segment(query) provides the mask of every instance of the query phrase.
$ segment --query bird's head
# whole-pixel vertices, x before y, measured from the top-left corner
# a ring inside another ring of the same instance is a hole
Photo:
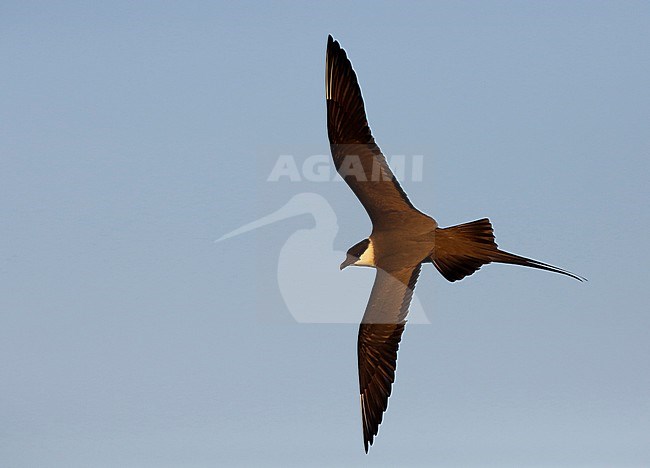
[[[341,270],[350,265],[375,267],[374,258],[374,250],[373,245],[370,239],[366,238],[356,244],[347,251],[346,259],[341,263],[340,268]]]

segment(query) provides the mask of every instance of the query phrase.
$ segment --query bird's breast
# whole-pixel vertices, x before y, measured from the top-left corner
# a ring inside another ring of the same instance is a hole
[[[374,263],[380,268],[387,270],[400,269],[406,267],[411,267],[420,263],[432,253],[434,245],[434,238],[433,233],[415,233],[408,231],[397,231],[374,233],[370,240],[373,244]]]

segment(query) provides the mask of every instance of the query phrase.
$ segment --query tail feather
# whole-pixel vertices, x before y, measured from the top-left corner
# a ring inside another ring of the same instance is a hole
[[[435,232],[435,249],[429,258],[444,277],[449,281],[454,282],[472,274],[485,264],[493,262],[520,265],[544,270],[562,274],[584,282],[584,278],[565,270],[548,264],[500,250],[495,241],[492,225],[488,219],[484,218],[479,220],[443,229],[438,228]]]

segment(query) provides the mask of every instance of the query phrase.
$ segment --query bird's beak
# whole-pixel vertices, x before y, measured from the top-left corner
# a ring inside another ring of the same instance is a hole
[[[348,256],[341,264],[340,266],[340,270],[342,270],[348,266],[351,265],[355,263],[357,259],[352,256]]]

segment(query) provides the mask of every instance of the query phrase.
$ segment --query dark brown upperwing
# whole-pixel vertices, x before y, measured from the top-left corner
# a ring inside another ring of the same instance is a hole
[[[328,134],[332,154],[336,169],[353,191],[364,207],[375,226],[397,220],[402,220],[410,214],[423,216],[411,203],[389,167],[384,156],[375,142],[368,125],[361,92],[356,75],[346,54],[337,42],[329,35],[326,58],[326,91],[328,126]]]
[[[358,341],[358,362],[364,445],[366,453],[373,442],[387,407],[392,385],[394,381],[398,350],[414,288],[420,272],[420,264],[413,268],[406,268],[393,272],[388,272],[378,269],[368,304],[359,330]]]

